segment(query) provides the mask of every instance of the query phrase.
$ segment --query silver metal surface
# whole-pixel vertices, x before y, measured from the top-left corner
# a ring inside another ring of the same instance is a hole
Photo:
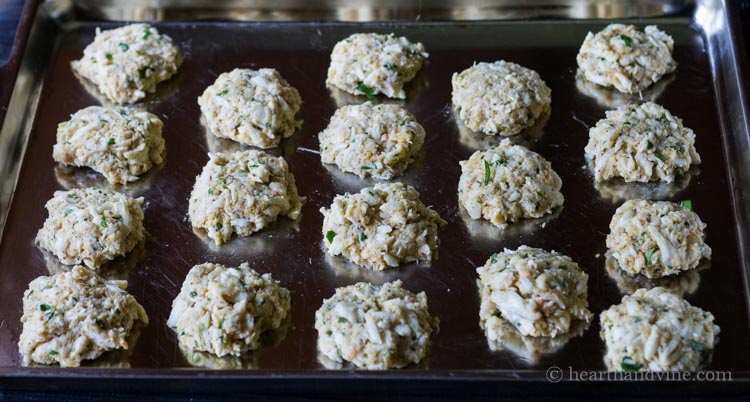
[[[684,9],[690,4],[690,0],[633,1],[613,0],[529,0],[521,2],[516,0],[453,0],[449,1],[431,0],[383,0],[379,1],[361,0],[348,1],[342,0],[282,0],[278,1],[256,0],[247,1],[241,0],[132,0],[125,2],[114,0],[77,0],[74,5],[82,16],[114,21],[153,20],[182,20],[225,19],[245,21],[316,21],[320,20],[369,22],[374,21],[414,20],[422,21],[439,20],[486,20],[553,17],[581,19],[606,18],[650,17],[676,13]]]
[[[583,370],[604,369],[597,322],[557,352],[532,363],[509,352],[490,352],[479,324],[475,267],[484,263],[491,253],[523,244],[561,251],[573,257],[589,275],[589,301],[595,315],[620,300],[621,293],[605,271],[604,242],[610,217],[625,196],[653,191],[660,199],[689,199],[708,226],[708,242],[714,250],[711,266],[699,272],[697,289],[685,296],[692,303],[714,313],[722,331],[711,368],[732,371],[738,380],[747,380],[750,367],[747,270],[750,199],[750,140],[734,41],[723,2],[703,1],[687,12],[648,20],[628,19],[636,24],[655,23],[674,37],[678,72],[648,94],[694,128],[703,164],[672,189],[595,188],[591,174],[583,168],[587,131],[619,98],[577,85],[575,55],[587,31],[601,29],[608,21],[595,20],[423,21],[430,15],[461,19],[468,15],[492,16],[481,9],[474,14],[456,6],[452,14],[420,13],[422,22],[242,22],[192,21],[205,15],[176,3],[159,3],[156,26],[175,40],[187,57],[179,73],[144,104],[164,121],[167,164],[124,191],[146,197],[145,224],[149,234],[142,251],[121,263],[131,291],[145,307],[151,319],[130,356],[120,356],[131,369],[20,368],[17,346],[22,292],[33,278],[59,268],[33,246],[33,237],[47,215],[43,206],[54,190],[99,181],[87,174],[58,168],[50,158],[57,124],[82,107],[100,103],[73,75],[68,65],[92,39],[95,27],[112,28],[118,23],[87,21],[65,7],[67,2],[49,2],[38,16],[0,137],[0,175],[3,191],[0,207],[3,236],[0,245],[0,293],[4,307],[0,312],[0,374],[7,376],[69,375],[226,376],[230,373],[189,368],[192,360],[184,357],[165,322],[173,300],[190,266],[206,261],[236,264],[248,260],[257,271],[270,272],[294,293],[291,324],[284,334],[259,352],[235,362],[231,375],[252,377],[297,376],[361,376],[350,371],[325,371],[315,352],[314,312],[335,288],[363,280],[378,282],[400,278],[407,289],[427,292],[431,312],[441,318],[441,332],[435,336],[430,358],[423,366],[366,375],[399,378],[544,379],[544,370],[552,365]],[[339,103],[353,101],[326,90],[324,83],[331,47],[340,39],[360,31],[394,32],[424,43],[431,56],[404,103],[427,130],[424,152],[401,180],[416,187],[449,224],[442,230],[439,257],[430,267],[409,265],[384,273],[371,272],[323,255],[320,207],[328,206],[335,194],[372,184],[320,164],[316,139]],[[303,95],[302,128],[276,151],[288,160],[301,194],[308,198],[299,225],[284,220],[251,237],[236,239],[218,248],[196,237],[185,218],[189,192],[210,150],[238,145],[213,138],[202,126],[196,98],[220,73],[236,67],[276,67]],[[466,220],[456,204],[459,165],[487,138],[462,131],[450,112],[450,77],[475,61],[510,60],[537,70],[552,89],[552,111],[542,133],[526,139],[529,147],[547,158],[563,180],[564,208],[547,219],[515,226],[504,232]],[[84,1],[76,4],[88,15],[139,17],[105,2],[99,9]],[[575,3],[586,9],[607,10],[606,2],[559,2],[561,10]],[[520,15],[547,15],[550,7],[530,7]],[[210,15],[237,18],[226,8],[216,7]],[[630,2],[636,10],[666,3]],[[410,14],[385,10],[372,15],[389,17]],[[59,26],[50,14],[67,21]]]

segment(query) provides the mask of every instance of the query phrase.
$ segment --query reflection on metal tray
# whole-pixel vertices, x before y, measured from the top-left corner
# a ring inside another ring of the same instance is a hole
[[[201,17],[260,18],[246,8],[242,16],[208,2],[195,9],[171,3],[136,2],[151,11],[139,16],[111,3],[77,2],[77,15],[62,0],[43,4],[38,14],[0,139],[0,174],[2,178],[0,264],[0,291],[5,308],[0,311],[0,373],[4,381],[23,387],[43,375],[49,384],[64,385],[67,377],[139,379],[139,385],[172,389],[178,385],[156,381],[193,381],[201,377],[222,382],[222,389],[284,390],[288,380],[301,387],[350,392],[390,379],[393,389],[411,389],[404,378],[445,390],[460,379],[498,389],[513,380],[543,385],[548,366],[597,371],[604,368],[598,321],[564,345],[531,361],[508,351],[491,351],[479,324],[476,270],[495,251],[525,244],[563,252],[573,258],[589,275],[589,305],[595,315],[620,300],[624,278],[611,278],[606,269],[605,242],[610,217],[622,199],[651,189],[596,188],[586,167],[583,152],[588,130],[619,97],[581,86],[576,80],[575,55],[587,31],[602,29],[607,20],[496,20],[461,22],[424,20],[502,16],[481,8],[420,9],[421,21],[350,23],[334,22],[225,22],[193,20]],[[47,214],[43,205],[55,190],[98,181],[90,172],[61,169],[50,158],[57,124],[82,107],[100,103],[72,73],[69,65],[91,41],[96,27],[113,28],[120,23],[89,21],[81,15],[114,18],[155,18],[168,20],[153,23],[178,43],[187,58],[177,76],[143,105],[163,119],[167,154],[166,164],[126,192],[146,197],[145,223],[149,236],[135,259],[122,261],[115,274],[128,276],[129,291],[143,304],[151,318],[127,360],[128,369],[98,369],[21,368],[17,347],[23,290],[34,277],[58,270],[32,243]],[[449,224],[441,232],[440,257],[429,266],[408,265],[385,273],[370,272],[323,254],[320,207],[328,206],[337,193],[356,191],[369,183],[319,163],[317,137],[340,102],[357,101],[329,91],[324,84],[330,51],[338,40],[360,31],[393,32],[424,43],[431,56],[405,103],[428,133],[420,161],[409,168],[401,180],[418,188],[425,203],[433,206]],[[750,160],[747,124],[731,22],[722,2],[708,0],[684,10],[678,2],[627,2],[636,5],[616,13],[603,5],[615,2],[546,2],[560,7],[498,7],[538,17],[582,3],[594,14],[555,13],[555,17],[626,16],[656,7],[679,14],[646,20],[622,20],[640,24],[655,23],[674,37],[678,71],[648,95],[680,117],[697,133],[697,148],[704,162],[682,185],[659,192],[659,199],[689,199],[708,226],[708,242],[714,250],[711,266],[689,281],[688,301],[713,313],[722,330],[710,369],[731,370],[736,383],[747,384],[750,361],[747,285]],[[196,99],[218,74],[236,67],[276,67],[303,96],[302,128],[276,150],[288,160],[301,194],[308,198],[298,225],[281,222],[255,235],[216,248],[195,235],[185,218],[189,192],[211,149],[234,147],[205,133]],[[526,223],[502,232],[466,221],[457,205],[458,162],[486,144],[457,125],[450,108],[450,76],[477,61],[510,60],[538,71],[552,90],[552,109],[545,126],[524,144],[547,158],[562,178],[565,206],[549,218]],[[270,272],[294,293],[291,320],[282,339],[275,339],[255,354],[231,361],[210,360],[203,356],[185,356],[166,322],[172,303],[189,268],[204,261],[238,264],[247,260],[259,272]],[[441,319],[441,330],[434,338],[429,360],[419,367],[370,373],[328,369],[317,357],[314,312],[335,288],[364,280],[378,283],[401,278],[406,289],[427,292],[431,312]],[[414,15],[395,7],[375,10],[369,19]],[[279,8],[300,12],[291,2],[279,2]],[[363,19],[323,13],[332,19]],[[730,389],[706,384],[700,390]],[[211,389],[198,380],[190,387]],[[92,388],[104,382],[78,383]]]

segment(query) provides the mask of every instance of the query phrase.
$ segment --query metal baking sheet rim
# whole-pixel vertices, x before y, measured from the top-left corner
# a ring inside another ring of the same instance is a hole
[[[716,0],[697,1],[694,21],[706,35],[715,89],[723,101],[718,103],[720,123],[731,136],[724,146],[734,208],[736,231],[744,281],[743,288],[746,299],[750,299],[748,264],[750,260],[750,133],[747,99],[742,82],[747,68],[740,49],[735,5]],[[22,368],[0,367],[0,384],[8,384],[16,380],[45,378],[66,381],[77,378],[106,377],[135,380],[179,380],[203,378],[207,380],[260,379],[339,380],[401,380],[428,381],[432,380],[503,381],[507,380],[545,382],[544,373],[538,370],[519,370],[512,372],[501,370],[436,370],[429,372],[386,372],[306,370],[237,370],[232,372],[196,369],[184,370],[140,369],[136,372],[128,369],[78,369],[74,371],[63,371],[53,368]],[[0,136],[0,224],[0,241],[28,139],[32,127],[43,82],[33,82],[34,69],[45,62],[34,52],[45,44],[45,35],[55,23],[42,4],[35,18]],[[750,381],[750,371],[733,372],[733,381],[746,384]]]

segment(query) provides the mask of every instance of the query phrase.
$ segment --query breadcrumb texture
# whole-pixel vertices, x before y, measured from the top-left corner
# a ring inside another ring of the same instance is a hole
[[[600,335],[606,344],[607,349],[604,359],[609,371],[697,371],[709,365],[721,329],[714,323],[714,317],[711,313],[690,305],[687,301],[663,288],[657,287],[649,290],[641,289],[629,296],[625,296],[620,304],[611,307],[600,314],[601,328]]]
[[[439,245],[438,230],[447,223],[435,211],[424,205],[420,200],[417,190],[402,183],[385,183],[362,189],[359,193],[336,195],[330,208],[322,208],[321,212],[324,216],[322,231],[324,238],[323,242],[330,256],[341,255],[356,264],[379,271],[415,261],[429,262],[436,257]]]
[[[341,170],[355,174],[363,178],[370,177],[389,180],[399,175],[403,172],[424,143],[425,132],[414,116],[401,106],[385,104],[376,105],[369,102],[361,105],[344,106],[336,111],[326,129],[319,134],[322,163],[337,165]]]
[[[104,96],[113,102],[119,104],[134,103],[140,101],[149,93],[155,92],[157,84],[170,78],[176,73],[183,60],[182,55],[169,36],[160,34],[157,29],[147,24],[132,24],[115,29],[104,31],[97,28],[94,41],[85,48],[82,59],[71,62],[72,69],[79,75],[91,81]]]
[[[505,139],[497,146],[485,151],[477,151],[466,161],[460,161],[462,173],[459,180],[458,195],[459,203],[467,212],[472,219],[485,219],[500,228],[505,228],[509,222],[513,222],[526,218],[538,218],[550,213],[563,204],[564,198],[561,192],[562,180],[552,168],[550,163],[538,154]]]
[[[51,199],[44,205],[50,214],[37,234],[35,241],[38,246],[54,255],[64,264],[69,265],[83,264],[92,269],[97,269],[104,263],[129,252],[144,239],[143,216],[142,206],[145,199],[131,197],[114,191],[92,188],[86,188],[67,191],[56,191]]]
[[[687,173],[692,166],[702,163],[695,147],[695,133],[683,125],[682,120],[673,115],[666,109],[654,103],[648,102],[640,105],[631,104],[606,112],[606,117],[589,130],[589,141],[585,148],[585,154],[591,165],[597,182],[621,177],[625,182],[645,182],[660,181],[671,183],[680,175]]]
[[[550,110],[551,98],[551,90],[536,72],[517,64],[501,60],[493,63],[482,62],[452,76],[452,102],[459,118],[465,126],[474,131],[481,131],[489,135],[511,136],[533,126],[538,119]]]
[[[350,362],[359,368],[372,369],[383,369],[403,367],[410,364],[417,364],[427,356],[430,346],[430,335],[439,331],[439,320],[428,313],[427,296],[423,292],[416,294],[402,288],[402,282],[399,280],[379,286],[363,282],[337,289],[333,296],[325,300],[315,316],[315,327],[318,332],[318,349],[323,356],[335,362]]]
[[[500,253],[493,254],[483,267],[478,268],[481,301],[480,312],[480,324],[490,342],[502,342],[505,321],[512,323],[521,335],[537,337],[556,337],[570,332],[578,321],[589,323],[593,314],[588,310],[587,291],[588,275],[570,258],[564,255],[526,246],[522,246],[515,250],[506,249]]]
[[[91,106],[78,111],[72,115],[70,120],[59,124],[57,131],[57,141],[53,149],[53,159],[57,162],[78,167],[88,167],[102,174],[110,184],[125,184],[136,180],[154,166],[164,162],[165,144],[162,134],[163,123],[158,117],[148,112],[132,109]]]
[[[302,125],[302,121],[294,119],[302,104],[299,92],[286,81],[276,69],[264,68],[259,70],[243,69],[236,69],[220,75],[212,85],[208,87],[197,100],[207,125],[213,134],[219,137],[226,138],[251,146],[267,149],[278,146],[281,140],[290,136]]]
[[[672,56],[674,42],[671,36],[660,30],[654,25],[647,26],[642,31],[632,25],[611,24],[596,34],[589,32],[585,39],[577,56],[578,65],[583,73],[586,80],[605,87],[614,87],[619,91],[625,93],[637,93],[644,90],[659,80],[664,76],[675,71],[677,64]]]
[[[621,269],[631,274],[642,274],[650,278],[660,278],[696,268],[702,259],[710,259],[712,250],[704,241],[706,224],[702,222],[697,214],[687,207],[666,201],[629,200],[617,209],[610,223],[610,233],[607,237],[606,243],[609,250]]]
[[[282,157],[275,157],[255,149],[227,154],[223,153],[208,154],[210,158],[196,182],[190,197],[188,214],[194,229],[204,230],[209,238],[219,245],[228,241],[235,233],[239,236],[247,236],[262,229],[282,215],[294,220],[299,217],[304,198],[299,196],[293,174],[289,171],[287,163]]]
[[[126,292],[127,281],[117,280],[104,280],[93,271],[81,266],[75,266],[72,271],[50,276],[41,276],[31,282],[23,297],[23,315],[21,319],[23,326],[19,341],[19,349],[23,357],[23,365],[59,363],[62,367],[78,367],[82,361],[95,359],[108,351],[129,349],[128,339],[138,326],[145,326],[149,321],[144,309],[133,296]]]
[[[403,86],[414,78],[429,55],[421,43],[413,43],[404,37],[397,37],[393,34],[386,35],[374,33],[358,33],[350,36],[335,45],[331,55],[331,62],[328,70],[326,84],[330,87],[335,87],[352,94],[372,96],[382,94],[390,98],[404,99],[406,95]]]
[[[284,288],[268,274],[262,275],[251,269],[246,262],[238,267],[228,267],[220,264],[204,263],[193,267],[188,273],[180,292],[172,304],[172,309],[167,325],[175,330],[182,348],[189,352],[208,352],[220,357],[229,355],[238,356],[244,352],[257,349],[261,346],[261,335],[267,331],[277,329],[289,313],[291,302],[290,292]]]

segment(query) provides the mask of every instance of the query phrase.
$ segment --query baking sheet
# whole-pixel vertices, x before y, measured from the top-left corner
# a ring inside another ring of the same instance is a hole
[[[418,372],[441,374],[465,371],[504,374],[525,372],[542,373],[551,365],[581,370],[604,369],[597,319],[583,335],[570,341],[563,349],[532,364],[510,352],[490,352],[478,321],[479,302],[475,269],[494,252],[524,244],[560,251],[572,257],[589,275],[589,307],[596,315],[622,298],[616,286],[605,272],[604,243],[611,215],[622,201],[604,197],[593,185],[592,175],[584,169],[583,148],[588,140],[587,128],[605,115],[608,100],[582,93],[575,80],[575,55],[587,31],[604,28],[606,21],[484,21],[480,22],[370,23],[297,22],[287,23],[160,22],[153,24],[176,41],[187,57],[177,76],[145,104],[164,121],[167,164],[127,191],[146,197],[145,225],[149,234],[142,255],[130,263],[128,290],[143,304],[151,319],[127,360],[131,373],[148,374],[149,369],[190,368],[166,322],[172,303],[189,268],[206,261],[235,265],[248,260],[258,272],[270,272],[294,293],[290,326],[284,338],[260,351],[239,366],[261,369],[264,374],[290,372],[314,374],[324,369],[317,357],[314,312],[335,288],[365,280],[378,283],[399,278],[409,290],[427,292],[431,313],[441,319],[441,331],[434,337],[430,357],[424,365],[388,372],[395,376]],[[411,89],[405,105],[427,130],[423,155],[400,179],[420,190],[424,203],[432,205],[449,224],[441,230],[439,258],[428,267],[409,265],[379,275],[326,257],[321,244],[322,206],[328,206],[336,194],[373,184],[320,164],[316,137],[336,109],[336,97],[323,84],[333,44],[352,33],[369,31],[398,34],[424,43],[431,57]],[[308,197],[298,226],[285,221],[260,233],[217,248],[195,236],[186,218],[187,198],[211,148],[228,145],[205,134],[196,99],[218,74],[236,67],[275,67],[301,94],[304,104],[298,116],[304,120],[303,128],[279,147],[296,177],[300,194]],[[541,227],[538,223],[499,232],[485,226],[466,224],[457,205],[458,161],[469,158],[478,142],[463,138],[450,109],[450,76],[475,62],[499,59],[512,61],[536,70],[552,89],[552,112],[540,138],[530,143],[531,149],[547,158],[563,180],[564,207]],[[660,92],[651,95],[697,133],[696,145],[703,162],[681,191],[663,193],[665,200],[691,199],[695,210],[708,225],[707,243],[714,249],[710,268],[700,272],[700,285],[686,300],[713,313],[722,330],[710,369],[747,372],[749,364],[747,299],[724,147],[732,134],[720,118],[721,101],[711,67],[709,41],[690,17],[651,20],[674,37],[678,71]],[[5,309],[0,310],[0,366],[10,370],[20,365],[19,341],[22,292],[33,278],[48,273],[44,256],[32,243],[46,216],[44,204],[54,191],[77,181],[56,167],[50,157],[57,124],[80,108],[100,103],[71,72],[69,64],[93,38],[95,28],[110,29],[119,24],[75,22],[58,31],[46,68],[34,77],[44,82],[0,247],[0,292]]]

